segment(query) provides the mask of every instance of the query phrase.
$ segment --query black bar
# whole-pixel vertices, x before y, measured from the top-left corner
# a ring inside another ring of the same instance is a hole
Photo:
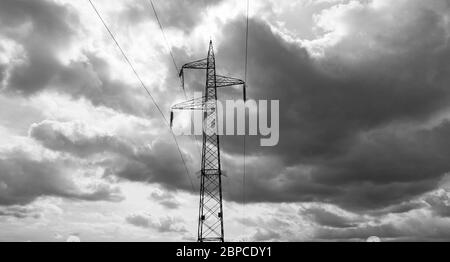
[[[28,256],[34,260],[55,260],[60,261],[69,259],[71,261],[104,261],[110,258],[116,261],[138,261],[142,260],[151,261],[183,261],[187,260],[206,261],[221,259],[258,260],[256,261],[266,260],[285,261],[280,259],[285,258],[294,261],[321,261],[325,259],[332,259],[332,261],[377,261],[382,262],[397,259],[404,261],[409,256],[419,259],[423,257],[428,261],[432,261],[433,256],[440,256],[440,251],[445,255],[448,248],[448,243],[437,244],[407,243],[250,243],[240,242],[234,243],[227,242],[223,243],[11,243],[0,243],[0,249],[4,258],[10,257],[22,260]]]

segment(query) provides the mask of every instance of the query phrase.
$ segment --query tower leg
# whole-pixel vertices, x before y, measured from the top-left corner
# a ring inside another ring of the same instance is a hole
[[[221,190],[221,174],[206,174],[202,173],[201,178],[200,204],[199,213],[199,219],[198,240],[199,242],[224,241],[223,218],[222,193]]]

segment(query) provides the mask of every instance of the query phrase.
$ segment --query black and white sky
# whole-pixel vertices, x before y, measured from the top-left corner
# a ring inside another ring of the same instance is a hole
[[[248,96],[254,99],[278,99],[280,103],[280,143],[275,147],[261,148],[257,138],[247,140],[246,205],[242,205],[242,138],[223,138],[222,156],[223,167],[227,175],[224,179],[226,239],[254,241],[363,241],[374,235],[385,241],[450,241],[450,0],[251,0],[249,21]],[[180,145],[197,188],[193,191],[171,136],[158,113],[86,0],[0,0],[0,241],[195,241],[198,209],[198,180],[195,174],[200,166],[198,148],[190,137],[180,137]],[[205,57],[210,37],[214,41],[218,70],[223,74],[243,78],[244,68],[246,0],[153,0],[178,64]],[[171,105],[184,99],[166,44],[147,0],[93,0],[159,105],[168,112]],[[199,74],[188,79],[188,93],[201,89],[204,81]],[[232,89],[218,95],[234,95]]]

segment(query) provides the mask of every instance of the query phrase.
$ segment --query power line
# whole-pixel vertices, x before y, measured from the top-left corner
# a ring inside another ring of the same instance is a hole
[[[165,123],[169,128],[171,134],[174,140],[188,177],[193,191],[195,191],[193,182],[188,170],[187,165],[182,153],[175,135],[170,128],[170,124],[162,111],[160,107],[150,92],[137,72],[137,71],[118,42],[114,35],[110,29],[91,0],[88,0],[92,7],[95,12],[108,32],[110,36],[120,51],[125,60],[128,64],[132,70],[134,74],[140,83],[142,87],[146,92],[149,96],[162,117]]]
[[[247,0],[246,21],[246,30],[245,34],[246,39],[245,46],[245,58],[244,81],[247,86],[248,65],[248,45],[249,25],[249,0]],[[243,216],[245,220],[246,196],[246,136],[244,133],[243,142],[243,187],[242,185],[243,191]]]
[[[248,67],[248,44],[249,26],[249,0],[247,0],[247,4],[246,19],[246,35],[245,52],[245,81],[247,81]]]
[[[95,6],[91,0],[88,0],[99,18],[108,32],[114,42],[119,49],[122,55],[132,70],[141,85],[150,97],[152,101],[155,105],[158,111],[159,111],[163,118],[166,123],[168,121],[167,120],[158,104],[156,102],[154,98],[151,94],[141,78],[137,72],[133,65],[116,39],[114,35],[105,22]]]
[[[162,24],[160,20],[155,6],[153,2],[153,0],[147,0],[146,2],[149,4],[152,9],[159,26],[161,32],[165,42],[167,48],[169,52],[177,75],[181,72],[180,71],[174,55],[173,54],[172,50],[172,46],[169,42],[166,36],[165,31]],[[196,145],[197,149],[201,155],[201,150],[198,139],[195,135],[192,135]],[[186,91],[183,84],[180,86],[183,92],[185,100],[189,99],[187,97]],[[193,121],[191,117],[191,124],[193,127]]]
[[[147,3],[150,4],[155,16],[161,31],[165,42],[168,50],[172,59],[172,61],[177,73],[179,72],[179,68],[174,57],[172,50],[172,48],[168,41],[164,30],[161,22],[157,13],[156,9],[152,0],[147,0]]]

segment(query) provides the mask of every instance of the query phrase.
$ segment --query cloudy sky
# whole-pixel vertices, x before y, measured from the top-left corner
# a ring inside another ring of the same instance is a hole
[[[280,143],[275,147],[261,148],[257,137],[247,139],[246,206],[242,204],[242,137],[223,137],[222,160],[226,175],[224,183],[225,240],[268,241],[364,241],[372,235],[387,241],[450,241],[450,0],[251,0],[249,32],[248,96],[253,99],[278,99],[280,103]],[[0,0],[0,241],[192,241],[196,239],[200,154],[191,137],[180,137],[179,142],[195,185],[193,192],[170,133],[91,7],[87,0]],[[180,64],[205,57],[210,37],[214,41],[218,70],[223,74],[243,78],[246,2],[241,0],[154,0],[176,61]],[[147,0],[93,0],[152,94],[167,114],[171,105],[184,99],[166,44]],[[193,74],[188,77],[188,95],[203,88],[204,76]],[[231,89],[218,94],[223,97],[239,94]]]

